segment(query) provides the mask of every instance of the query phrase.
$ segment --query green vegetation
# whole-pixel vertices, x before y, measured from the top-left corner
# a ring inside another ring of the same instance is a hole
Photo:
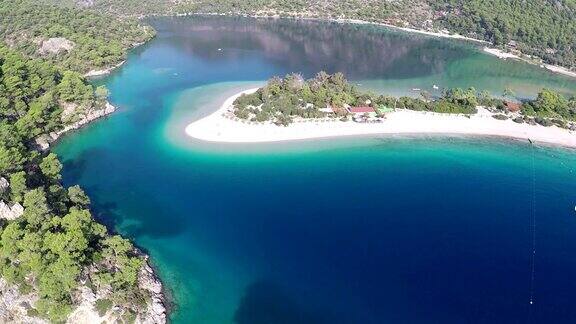
[[[67,189],[60,184],[62,165],[54,153],[44,154],[36,150],[35,140],[38,136],[62,129],[63,105],[74,103],[81,107],[92,107],[102,104],[94,90],[77,72],[63,71],[46,61],[27,58],[0,45],[0,175],[9,181],[10,188],[1,194],[0,198],[10,206],[19,202],[24,208],[23,215],[15,220],[0,219],[0,276],[10,283],[18,285],[23,292],[35,292],[40,297],[30,314],[37,314],[56,322],[65,320],[75,303],[75,294],[81,278],[97,289],[109,287],[112,292],[108,298],[114,305],[118,305],[131,312],[137,312],[147,298],[137,285],[137,275],[144,261],[136,252],[131,243],[121,237],[108,235],[105,227],[94,221],[89,210],[90,200],[79,186],[74,186]]]
[[[522,111],[525,115],[543,118],[556,119],[572,121],[576,121],[576,96],[569,99],[551,90],[545,89],[538,94],[536,99],[523,104]]]
[[[437,22],[455,32],[489,41],[497,45],[505,45],[516,40],[518,49],[524,53],[541,57],[548,63],[561,65],[576,68],[576,0],[560,0],[556,1],[544,0],[441,0],[428,0],[436,9],[448,13]]]
[[[279,125],[286,125],[292,122],[294,118],[317,118],[326,117],[341,118],[350,115],[349,108],[356,106],[370,106],[377,112],[384,107],[438,112],[443,113],[457,113],[474,114],[479,101],[477,91],[471,88],[467,90],[453,89],[446,91],[442,97],[436,100],[426,100],[408,97],[397,98],[385,96],[379,96],[369,93],[363,93],[349,83],[341,73],[330,75],[324,72],[319,72],[313,79],[305,80],[299,74],[290,74],[283,78],[275,77],[269,80],[267,84],[252,94],[245,94],[236,99],[234,103],[234,115],[241,119],[257,122],[272,121]]]
[[[95,307],[97,311],[100,316],[103,316],[112,308],[113,304],[111,300],[107,299],[100,299],[95,302]]]
[[[448,29],[449,31],[489,41],[500,47],[511,45],[524,53],[540,57],[547,63],[576,68],[576,0],[529,0],[404,0],[390,1],[368,0],[337,0],[333,1],[315,0],[287,0],[283,1],[265,0],[247,0],[243,1],[225,0],[95,0],[88,6],[82,1],[80,7],[97,12],[109,13],[121,16],[129,15],[133,16],[157,14],[201,13],[216,13],[274,15],[293,17],[310,17],[360,19],[365,21],[387,23],[403,27],[410,26],[416,28],[432,30]],[[55,3],[73,6],[75,0],[51,0]]]
[[[279,124],[285,125],[291,122],[294,117],[309,118],[325,117],[326,113],[319,110],[328,106],[334,107],[336,111],[344,115],[346,114],[344,107],[355,104],[361,98],[356,88],[349,84],[341,73],[330,75],[320,71],[315,78],[305,81],[299,74],[291,74],[282,79],[277,77],[273,78],[262,88],[253,94],[240,96],[235,102],[235,115],[240,118],[259,122],[273,120]]]
[[[473,87],[466,90],[456,88],[445,91],[441,97],[435,100],[406,97],[397,98],[386,96],[380,96],[375,100],[376,104],[401,109],[406,109],[420,111],[428,111],[440,113],[469,114],[473,114],[477,112],[476,106],[479,105],[479,95]]]
[[[504,100],[493,97],[487,92],[478,93],[473,87],[465,90],[458,88],[446,90],[440,97],[436,98],[425,92],[421,94],[421,98],[405,97],[399,98],[362,92],[348,82],[341,73],[330,75],[320,71],[313,79],[305,80],[298,74],[290,74],[283,78],[275,77],[269,80],[265,86],[251,94],[239,96],[235,101],[233,113],[236,118],[252,122],[264,122],[271,121],[278,125],[286,126],[296,119],[321,118],[337,118],[348,121],[350,115],[360,115],[351,113],[352,107],[370,107],[374,112],[372,117],[382,117],[385,111],[396,109],[405,109],[441,113],[464,114],[475,114],[478,106],[484,106],[495,114],[493,118],[503,120],[510,118],[519,123],[539,124],[545,126],[555,126],[574,129],[576,120],[576,96],[569,99],[558,93],[545,89],[540,92],[537,98],[522,104],[521,116],[509,112]],[[514,96],[509,90],[504,92],[509,96]],[[366,121],[364,117],[359,121]]]
[[[125,59],[126,50],[136,44],[150,39],[153,35],[152,29],[138,24],[137,20],[129,19],[121,19],[75,8],[52,5],[47,5],[43,2],[28,0],[0,0],[0,38],[12,48],[30,57],[42,57],[62,67],[84,73],[94,69],[101,69],[113,66]],[[57,39],[51,50],[47,47],[42,50],[44,42],[49,39]]]

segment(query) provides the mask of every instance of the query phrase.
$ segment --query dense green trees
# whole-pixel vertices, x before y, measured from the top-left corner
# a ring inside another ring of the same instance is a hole
[[[237,117],[244,119],[250,119],[254,121],[263,121],[272,120],[283,125],[290,123],[292,118],[296,117],[309,118],[322,117],[326,114],[318,110],[330,106],[339,108],[356,103],[360,96],[355,87],[349,84],[341,73],[330,75],[324,72],[320,72],[313,79],[305,80],[298,74],[289,74],[283,79],[277,77],[270,79],[266,85],[253,94],[240,96],[235,102],[235,113]]]
[[[64,321],[74,306],[74,294],[81,277],[91,282],[94,287],[109,287],[113,292],[109,299],[133,313],[145,302],[146,295],[137,287],[137,275],[144,261],[130,243],[118,236],[109,236],[104,227],[93,220],[89,210],[90,200],[80,187],[74,186],[67,189],[60,184],[62,165],[54,153],[45,154],[35,150],[35,139],[39,136],[63,128],[61,105],[70,104],[89,107],[100,104],[107,97],[107,90],[101,87],[97,92],[76,72],[60,70],[48,62],[35,59],[28,59],[0,45],[0,176],[9,180],[9,191],[1,195],[3,200],[9,204],[20,203],[24,206],[24,214],[16,220],[0,222],[0,276],[9,282],[18,285],[23,292],[35,291],[40,299],[34,306],[38,314],[53,321]],[[94,273],[87,269],[98,269]]]
[[[234,101],[235,108],[234,113],[237,118],[259,122],[271,120],[280,125],[288,125],[294,117],[307,118],[314,118],[328,116],[342,117],[348,114],[347,108],[351,106],[370,106],[377,108],[384,106],[391,108],[431,111],[445,113],[460,113],[471,114],[476,112],[476,107],[479,103],[479,94],[472,88],[465,90],[457,88],[448,90],[437,100],[428,100],[406,97],[398,98],[383,96],[379,96],[369,93],[362,93],[347,81],[342,73],[330,75],[324,72],[320,72],[313,78],[305,81],[299,74],[289,74],[283,79],[276,77],[270,79],[266,85],[251,95],[242,95]],[[330,108],[330,112],[322,111],[326,108]]]
[[[140,24],[134,19],[120,19],[88,11],[82,10],[69,6],[48,5],[46,1],[20,0],[16,1],[6,0],[0,0],[0,38],[19,51],[29,56],[36,57],[41,56],[60,66],[80,72],[88,72],[89,70],[106,68],[117,64],[125,58],[126,50],[136,44],[147,40],[153,36],[153,30]],[[40,53],[42,42],[51,38],[64,38],[73,44],[73,49]],[[41,78],[39,82],[49,82],[50,78]],[[63,1],[54,1],[55,4],[62,4]]]
[[[436,9],[447,13],[437,22],[456,32],[487,40],[497,45],[504,45],[516,40],[518,48],[523,52],[543,58],[547,62],[576,68],[576,0],[560,0],[556,1],[540,0],[428,0]]]
[[[551,118],[564,119],[574,121],[576,121],[576,97],[571,98],[570,100],[560,94],[548,89],[543,89],[538,95],[536,99],[523,104],[522,109],[523,113],[530,116],[534,116],[544,118]]]
[[[274,77],[262,88],[250,95],[242,95],[234,101],[234,115],[238,118],[255,122],[272,121],[279,125],[287,125],[292,122],[294,118],[341,117],[347,115],[347,108],[351,106],[370,106],[377,110],[382,107],[443,113],[466,114],[475,114],[479,105],[503,112],[508,112],[502,99],[493,97],[485,91],[480,93],[473,88],[466,89],[456,88],[447,90],[439,97],[433,98],[428,94],[422,92],[422,98],[404,97],[399,98],[360,92],[354,86],[350,85],[341,73],[330,75],[320,71],[313,79],[305,80],[298,74],[290,74],[283,78]],[[539,93],[537,98],[523,103],[522,112],[527,121],[539,123],[546,126],[556,125],[560,127],[569,127],[572,121],[576,121],[576,97],[568,98],[551,90],[545,89]]]
[[[543,58],[545,62],[576,68],[576,0],[570,0],[436,0],[402,0],[390,1],[368,0],[337,0],[333,1],[315,0],[287,0],[283,1],[265,0],[182,0],[178,1],[164,0],[94,0],[91,6],[83,6],[92,12],[109,13],[119,16],[130,15],[134,16],[156,14],[199,13],[261,14],[302,17],[343,18],[389,23],[404,27],[408,26],[427,29],[447,29],[453,32],[489,41],[500,47],[514,41],[522,52]],[[74,0],[52,0],[52,2],[73,7]]]

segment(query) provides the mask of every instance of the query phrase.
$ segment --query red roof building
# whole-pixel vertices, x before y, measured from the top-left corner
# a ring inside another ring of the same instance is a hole
[[[367,106],[360,106],[356,107],[350,107],[349,109],[350,113],[375,113],[375,112],[374,108]]]
[[[508,101],[504,103],[505,107],[511,112],[516,112],[521,110],[521,105],[520,103],[510,102]]]

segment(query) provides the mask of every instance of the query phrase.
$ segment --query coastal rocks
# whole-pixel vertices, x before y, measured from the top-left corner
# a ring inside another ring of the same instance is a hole
[[[105,299],[110,295],[111,291],[105,288],[95,291],[84,283],[73,292],[73,300],[76,307],[69,316],[66,322],[68,324],[87,324],[96,323],[109,324],[125,322],[125,314],[120,307],[113,307],[104,314],[100,314],[97,309],[96,304],[99,299]],[[0,278],[0,323],[21,323],[42,324],[49,323],[43,319],[29,315],[34,311],[34,306],[38,299],[36,293],[22,294],[16,286],[8,284],[4,279]],[[146,262],[138,274],[138,287],[147,293],[149,298],[146,306],[139,310],[133,323],[140,324],[162,324],[167,323],[165,302],[161,283],[150,266]],[[95,268],[90,268],[88,272],[95,271]]]
[[[98,300],[104,300],[110,297],[111,292],[109,288],[104,287],[95,291],[86,286],[82,286],[76,291],[74,299],[75,304],[79,305],[68,317],[67,323],[70,324],[87,323],[85,324],[96,323],[110,324],[123,322],[125,312],[119,307],[114,307],[110,309],[103,314],[99,314],[96,305]],[[166,308],[164,305],[164,296],[162,293],[162,285],[154,273],[153,269],[145,262],[138,275],[138,286],[148,294],[149,299],[146,306],[139,310],[134,322],[137,324],[162,324],[166,323]],[[87,271],[92,273],[96,269],[91,269]]]
[[[75,46],[74,42],[62,37],[55,38],[50,38],[46,40],[41,41],[39,51],[38,49],[39,54],[44,55],[54,54],[58,54],[62,52],[68,52],[72,50]]]
[[[73,123],[64,127],[63,129],[57,132],[49,134],[53,142],[55,140],[63,134],[71,130],[79,129],[90,122],[115,112],[116,108],[107,101],[103,108],[89,111],[80,115],[80,119]]]
[[[62,108],[61,119],[61,121],[65,122],[65,123],[69,121],[77,110],[79,105],[73,102],[61,102],[60,104]]]
[[[95,120],[115,112],[116,108],[107,101],[103,108],[99,109],[90,110],[90,111],[81,113],[78,120],[66,126],[61,130],[47,134],[42,135],[36,138],[35,141],[36,148],[41,151],[45,151],[50,147],[50,143],[55,141],[63,134],[71,130],[78,129]],[[64,117],[64,111],[62,118],[67,118],[75,112],[76,106],[72,105],[64,106],[64,110],[69,109]]]
[[[137,319],[137,322],[145,324],[166,323],[166,309],[164,301],[164,296],[162,292],[162,284],[155,274],[153,270],[146,261],[139,274],[138,280],[140,288],[149,292],[151,299],[148,303],[146,312],[143,316],[139,315]]]
[[[23,215],[24,210],[23,206],[18,203],[16,203],[11,206],[10,206],[6,203],[5,202],[0,200],[0,219],[13,220],[14,220],[18,218]]]
[[[48,322],[42,319],[27,315],[29,311],[39,298],[34,294],[21,294],[16,286],[8,284],[4,279],[0,278],[0,323],[19,323],[42,324],[47,324]]]
[[[85,74],[83,75],[86,77],[94,77],[103,76],[108,74],[112,72],[111,71],[119,67],[125,63],[125,61],[123,61],[118,64],[112,67],[100,70],[92,70]],[[137,44],[135,45],[140,45],[138,44]]]

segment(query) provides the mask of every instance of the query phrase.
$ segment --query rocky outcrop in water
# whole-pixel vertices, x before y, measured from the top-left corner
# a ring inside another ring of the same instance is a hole
[[[95,120],[113,113],[116,109],[114,106],[107,102],[102,109],[93,109],[86,112],[80,113],[77,120],[69,124],[59,131],[43,135],[35,139],[36,147],[43,152],[49,148],[51,143],[55,141],[63,134],[72,130],[78,129]],[[63,113],[63,118],[67,118],[74,113],[77,107],[69,104],[68,106],[64,105],[64,110],[66,114]]]

